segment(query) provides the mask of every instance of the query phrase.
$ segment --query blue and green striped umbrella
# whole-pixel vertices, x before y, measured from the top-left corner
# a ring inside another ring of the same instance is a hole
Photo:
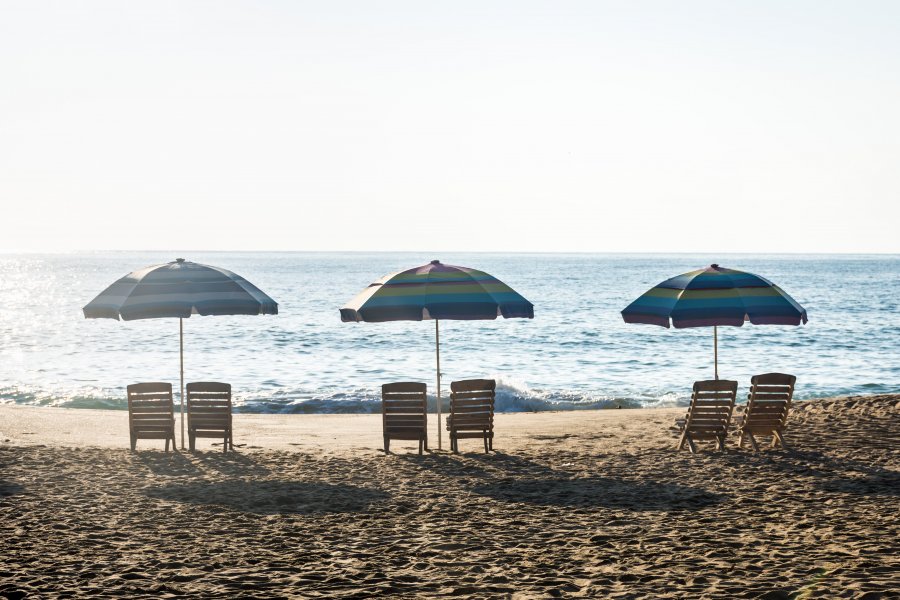
[[[184,384],[183,319],[196,315],[245,315],[278,314],[278,306],[275,301],[243,277],[225,269],[191,262],[178,257],[174,262],[146,267],[128,274],[114,282],[83,308],[85,318],[107,318],[129,320],[156,318],[179,318],[181,388],[181,445],[184,450]]]
[[[626,323],[641,323],[680,328],[714,326],[715,371],[717,379],[717,326],[741,326],[747,321],[756,324],[799,325],[808,321],[806,310],[778,286],[764,278],[750,273],[724,268],[714,264],[709,267],[682,274],[662,282],[641,296],[621,312]]]
[[[340,310],[341,318],[343,322],[379,322],[405,320],[449,319],[456,320],[490,320],[502,316],[506,318],[533,318],[533,305],[503,282],[482,271],[465,267],[446,265],[435,260],[428,264],[388,275],[371,284]]]
[[[441,385],[439,343],[439,320],[492,320],[500,316],[507,318],[534,318],[533,304],[498,279],[482,271],[465,267],[446,265],[435,260],[425,265],[385,276],[370,285],[340,309],[341,321],[346,322],[380,322],[409,320],[413,321],[434,320],[436,344],[438,447],[441,448]]]

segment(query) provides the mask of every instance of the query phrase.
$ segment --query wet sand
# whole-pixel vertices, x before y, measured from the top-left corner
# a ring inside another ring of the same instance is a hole
[[[699,455],[677,451],[673,420],[683,409],[623,410],[497,415],[495,452],[485,456],[478,440],[461,441],[461,456],[441,450],[419,457],[412,442],[392,442],[392,456],[381,453],[380,417],[367,415],[235,415],[237,452],[224,454],[207,440],[198,441],[200,452],[162,452],[162,442],[140,440],[136,454],[129,451],[125,412],[0,407],[0,597],[247,597],[348,598],[445,596],[494,598],[601,597],[624,598],[891,598],[900,591],[900,395],[810,401],[795,405],[787,437],[790,450],[741,451],[732,437],[724,454],[705,446]]]

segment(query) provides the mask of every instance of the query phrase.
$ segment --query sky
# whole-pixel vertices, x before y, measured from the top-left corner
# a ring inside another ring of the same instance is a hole
[[[216,2],[60,2],[0,0],[0,250],[18,252],[98,250],[266,250],[624,252],[900,253],[900,3],[863,1],[606,1]]]

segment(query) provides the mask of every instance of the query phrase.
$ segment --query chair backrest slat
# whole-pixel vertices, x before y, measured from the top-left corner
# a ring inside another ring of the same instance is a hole
[[[480,419],[486,424],[491,425],[494,409],[496,381],[487,379],[473,379],[451,382],[451,418],[455,424],[464,423],[471,424]]]
[[[231,384],[216,382],[191,382],[186,385],[186,401],[188,417],[188,425],[190,429],[192,424],[201,425],[205,428],[216,429],[220,426],[226,428],[230,426],[232,408],[231,395]],[[209,419],[216,416],[214,420]]]
[[[385,425],[398,422],[402,419],[407,419],[411,416],[420,417],[424,425],[427,403],[427,388],[425,383],[415,382],[397,382],[382,385],[382,412]]]
[[[707,380],[694,383],[691,402],[685,425],[688,432],[695,428],[701,428],[707,432],[711,425],[722,430],[722,436],[726,433],[735,401],[738,382],[729,380]]]
[[[781,431],[785,426],[789,412],[796,380],[796,376],[780,373],[767,373],[751,377],[751,390],[748,396],[748,401],[743,428],[761,433],[768,431]]]
[[[157,420],[163,417],[174,417],[174,408],[171,384],[163,382],[147,382],[127,385],[127,394],[129,413],[129,420],[132,425],[148,420]]]

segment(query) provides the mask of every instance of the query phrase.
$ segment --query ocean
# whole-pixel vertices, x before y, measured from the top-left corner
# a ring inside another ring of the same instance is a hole
[[[388,273],[436,260],[485,270],[511,286],[535,305],[534,320],[440,321],[444,397],[452,380],[487,376],[498,381],[497,411],[577,410],[590,408],[675,406],[687,404],[693,380],[713,378],[713,332],[711,327],[679,330],[624,323],[619,312],[636,297],[666,278],[714,263],[755,273],[774,281],[809,311],[808,325],[719,327],[719,376],[739,381],[739,394],[745,397],[752,374],[779,371],[797,375],[796,398],[900,392],[900,257],[893,255],[789,255],[398,253],[105,252],[43,255],[0,254],[0,403],[125,410],[125,385],[141,381],[179,382],[178,319],[159,319],[127,322],[84,318],[80,309],[115,280],[133,270],[181,258],[237,271],[279,302],[278,316],[193,317],[184,321],[185,381],[227,381],[233,385],[236,411],[262,413],[373,412],[379,410],[380,384],[393,381],[423,381],[435,393],[434,322],[341,323],[338,309],[371,282]]]

